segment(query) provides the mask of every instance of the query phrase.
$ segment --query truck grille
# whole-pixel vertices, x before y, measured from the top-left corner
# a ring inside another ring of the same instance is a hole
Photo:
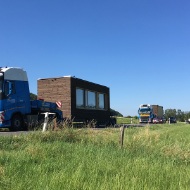
[[[149,121],[149,117],[141,117],[141,122],[148,122]]]

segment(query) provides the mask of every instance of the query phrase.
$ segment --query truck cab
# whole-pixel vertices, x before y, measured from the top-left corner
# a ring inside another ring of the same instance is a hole
[[[26,117],[30,114],[34,114],[33,111],[33,107],[30,106],[33,105],[30,100],[30,95],[28,79],[26,71],[20,68],[6,67],[1,67],[0,70],[0,128],[8,128],[11,130],[22,130],[26,129],[26,125],[25,124],[23,124],[27,122]],[[42,104],[36,103],[37,107],[35,107],[35,114],[38,114],[44,111],[41,106],[45,104]],[[56,107],[54,105],[52,110],[50,107],[46,107],[48,111],[53,111],[59,113],[57,114],[61,114],[58,110],[56,111]],[[39,101],[40,103],[40,100],[36,100]],[[55,103],[52,104],[56,105]]]
[[[9,127],[13,125],[19,126],[23,125],[23,120],[22,115],[28,114],[31,112],[30,101],[30,94],[29,89],[28,80],[26,72],[19,68],[5,67],[4,68],[0,68],[0,127]]]
[[[139,122],[142,123],[151,123],[154,117],[152,106],[149,104],[141,104],[139,107],[138,113],[139,115]]]

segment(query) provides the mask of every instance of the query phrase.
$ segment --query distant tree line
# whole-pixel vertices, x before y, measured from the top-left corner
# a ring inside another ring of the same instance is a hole
[[[183,122],[188,119],[190,119],[190,112],[189,111],[187,112],[182,111],[179,109],[175,110],[177,109],[167,109],[166,108],[165,113],[164,115],[167,120],[168,120],[169,117],[174,117],[179,121]]]
[[[30,100],[37,100],[37,95],[32,93],[30,93]]]
[[[115,110],[110,108],[110,115],[112,116],[123,117],[123,115],[117,111],[115,111]]]

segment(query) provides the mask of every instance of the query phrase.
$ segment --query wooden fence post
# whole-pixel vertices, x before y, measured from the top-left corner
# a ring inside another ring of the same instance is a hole
[[[57,119],[56,116],[53,120],[53,130],[57,130],[58,129],[57,124]]]
[[[120,127],[120,145],[122,149],[123,146],[124,138],[124,134],[125,126],[124,125]]]

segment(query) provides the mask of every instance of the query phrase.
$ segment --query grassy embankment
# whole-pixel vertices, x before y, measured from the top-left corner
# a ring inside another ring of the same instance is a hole
[[[147,189],[147,190],[158,189],[176,190],[189,189],[190,185],[190,125],[180,124],[163,124],[137,128],[129,128],[125,129],[125,136],[123,149],[119,145],[120,128],[99,130],[93,129],[64,129],[61,131],[51,131],[43,133],[40,131],[25,135],[4,137],[0,136],[0,189],[21,190],[34,190],[49,189],[53,190],[72,189],[107,190],[114,189],[118,190]]]
[[[132,124],[130,123],[135,124],[139,123],[139,120],[134,118],[128,118],[122,117],[118,117],[116,118],[117,124]]]

